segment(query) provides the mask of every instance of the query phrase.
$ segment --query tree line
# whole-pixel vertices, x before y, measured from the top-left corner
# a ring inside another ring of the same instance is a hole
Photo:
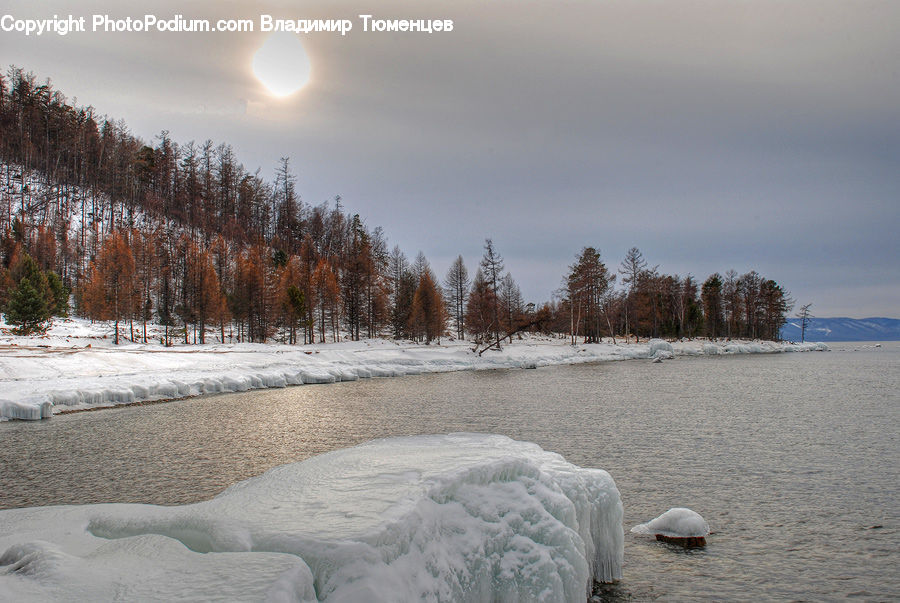
[[[97,115],[92,107],[75,107],[59,92],[20,69],[12,68],[0,80],[0,302],[7,320],[22,332],[41,330],[52,316],[72,312],[95,320],[114,321],[116,343],[121,334],[134,341],[147,341],[149,322],[163,326],[162,343],[204,343],[212,333],[220,340],[259,342],[276,338],[292,344],[383,336],[429,342],[448,336],[496,345],[523,329],[567,334],[589,342],[616,335],[691,337],[696,335],[776,338],[791,301],[778,284],[755,273],[713,275],[700,286],[691,276],[664,275],[649,267],[637,249],[629,250],[616,275],[609,272],[596,249],[587,247],[579,254],[553,299],[539,307],[527,303],[491,239],[486,240],[482,260],[471,278],[461,255],[454,261],[444,279],[438,278],[421,252],[411,261],[396,245],[392,250],[381,227],[368,228],[360,216],[343,211],[340,197],[313,207],[301,200],[288,158],[282,158],[271,183],[240,165],[231,146],[211,142],[178,144],[164,130],[149,144],[130,133],[125,124]]]
[[[554,328],[561,332],[565,325],[558,319],[569,320],[568,331],[573,339],[580,335],[588,342],[598,342],[602,336],[613,337],[617,334],[629,334],[646,337],[689,338],[698,336],[761,339],[777,339],[793,303],[789,295],[779,284],[752,271],[740,276],[733,270],[727,271],[724,277],[718,273],[711,275],[701,284],[691,275],[684,276],[661,274],[656,266],[650,267],[638,248],[629,249],[616,272],[611,272],[601,260],[599,251],[592,247],[586,247],[581,252],[567,274],[555,312],[558,317]],[[613,284],[619,276],[623,285],[621,289],[614,289]]]

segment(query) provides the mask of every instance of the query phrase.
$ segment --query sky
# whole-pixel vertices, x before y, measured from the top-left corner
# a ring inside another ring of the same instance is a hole
[[[800,305],[812,302],[815,316],[900,317],[900,40],[900,3],[891,1],[647,0],[346,1],[168,2],[4,0],[0,13],[16,20],[85,17],[87,32],[37,35],[0,31],[0,62],[24,68],[78,102],[125,123],[148,143],[164,129],[177,142],[212,140],[231,144],[243,166],[273,180],[279,157],[289,157],[303,201],[314,206],[340,195],[344,208],[383,230],[412,259],[421,249],[440,278],[460,253],[472,275],[489,236],[529,302],[548,301],[582,247],[594,246],[612,271],[633,245],[661,272],[704,279],[714,272],[754,270],[780,283]],[[271,34],[259,30],[263,13],[279,19],[348,19],[352,31],[299,33],[311,69],[309,83],[290,97],[274,97],[252,72],[253,56]],[[94,14],[123,18],[246,19],[254,21],[254,32],[92,32]],[[362,14],[378,19],[452,19],[452,32],[364,32]]]

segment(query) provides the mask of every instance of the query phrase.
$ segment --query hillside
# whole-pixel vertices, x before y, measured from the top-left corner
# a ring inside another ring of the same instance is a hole
[[[900,340],[900,319],[879,317],[857,319],[842,317],[832,318],[812,318],[811,323],[807,328],[806,341],[891,341]],[[800,327],[799,320],[795,318],[789,320],[781,330],[781,337],[786,340],[800,341]]]
[[[524,329],[568,334],[592,344],[607,336],[683,338],[700,336],[774,340],[791,306],[787,288],[755,270],[715,272],[703,282],[691,275],[665,274],[635,247],[628,249],[619,267],[605,265],[598,247],[584,246],[562,278],[564,285],[547,303],[526,303],[513,275],[513,257],[505,260],[491,238],[486,238],[482,259],[472,275],[459,254],[444,279],[434,272],[422,250],[411,260],[397,245],[392,248],[382,227],[368,225],[362,216],[345,211],[340,198],[313,206],[302,200],[288,157],[280,160],[271,183],[241,165],[229,144],[174,142],[165,129],[150,142],[134,136],[125,123],[97,115],[91,107],[74,107],[61,92],[20,69],[11,68],[7,77],[0,76],[0,312],[18,334],[42,332],[52,317],[70,315],[116,323],[112,339],[148,342],[148,324],[164,325],[163,342],[205,343],[208,331],[218,332],[218,341],[307,343],[381,337],[431,342],[454,332],[457,339],[469,337],[482,342]]]

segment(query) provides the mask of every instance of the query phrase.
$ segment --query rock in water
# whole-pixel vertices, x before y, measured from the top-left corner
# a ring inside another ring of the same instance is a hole
[[[693,547],[706,546],[705,538],[710,532],[708,523],[698,513],[686,508],[672,508],[656,518],[646,523],[635,526],[631,529],[631,533],[653,536],[658,540],[687,547]]]

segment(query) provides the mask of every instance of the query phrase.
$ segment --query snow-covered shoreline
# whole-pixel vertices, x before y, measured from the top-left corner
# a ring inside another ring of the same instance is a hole
[[[206,394],[236,392],[293,385],[329,383],[375,377],[389,377],[424,373],[511,368],[525,368],[604,361],[721,354],[774,353],[828,349],[824,344],[759,341],[719,341],[695,340],[669,343],[657,339],[646,343],[613,343],[571,345],[566,339],[528,338],[504,345],[502,352],[491,350],[478,357],[470,342],[453,341],[429,345],[379,339],[299,346],[279,344],[225,344],[187,345],[167,348],[157,344],[126,344],[116,347],[81,321],[68,321],[44,338],[0,337],[0,420],[49,418],[54,413],[145,402],[172,400]]]

